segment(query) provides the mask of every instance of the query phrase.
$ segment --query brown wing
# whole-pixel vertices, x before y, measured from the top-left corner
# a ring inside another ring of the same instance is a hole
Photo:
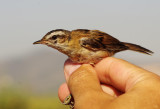
[[[116,52],[128,49],[128,47],[126,46],[117,39],[106,33],[96,30],[91,30],[90,33],[90,37],[84,37],[80,39],[80,42],[81,46],[94,51],[102,50],[107,51],[112,51]]]

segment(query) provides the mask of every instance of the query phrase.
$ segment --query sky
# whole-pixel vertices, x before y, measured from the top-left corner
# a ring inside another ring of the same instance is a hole
[[[0,60],[3,59],[3,60],[37,51],[37,50],[41,50],[46,49],[50,51],[51,49],[45,46],[33,46],[32,43],[37,40],[41,39],[48,31],[56,29],[64,29],[71,30],[80,28],[85,29],[97,29],[106,32],[115,37],[121,41],[135,43],[143,46],[155,52],[152,57],[142,54],[135,53],[127,51],[122,53],[117,54],[116,56],[128,59],[132,58],[132,60],[138,59],[147,61],[145,60],[160,62],[160,4],[160,0],[0,0],[0,39]],[[56,50],[53,52],[57,52]]]

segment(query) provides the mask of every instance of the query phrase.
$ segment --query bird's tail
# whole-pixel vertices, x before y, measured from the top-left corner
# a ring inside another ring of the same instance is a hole
[[[137,51],[138,52],[150,55],[154,53],[153,52],[145,48],[138,45],[124,42],[122,43],[129,48],[129,50]]]

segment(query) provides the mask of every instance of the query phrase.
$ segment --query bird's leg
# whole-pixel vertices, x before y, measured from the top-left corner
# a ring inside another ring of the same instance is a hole
[[[69,105],[71,109],[74,109],[74,99],[72,95],[70,93],[70,95],[66,97],[63,103],[65,105]]]

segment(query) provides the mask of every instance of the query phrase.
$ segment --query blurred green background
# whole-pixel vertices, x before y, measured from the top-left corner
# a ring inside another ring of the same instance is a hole
[[[80,28],[85,29],[97,29],[108,33],[122,41],[129,42],[141,45],[155,52],[152,56],[142,54],[130,51],[127,51],[116,54],[115,57],[124,59],[132,63],[158,74],[160,74],[160,30],[160,0],[87,0],[18,0],[0,0],[0,49],[0,109],[67,109],[68,107],[62,105],[57,96],[59,86],[65,81],[63,73],[63,64],[67,57],[56,50],[45,46],[39,45],[35,46],[31,43],[40,39],[49,31],[55,29],[64,29],[71,30]]]

